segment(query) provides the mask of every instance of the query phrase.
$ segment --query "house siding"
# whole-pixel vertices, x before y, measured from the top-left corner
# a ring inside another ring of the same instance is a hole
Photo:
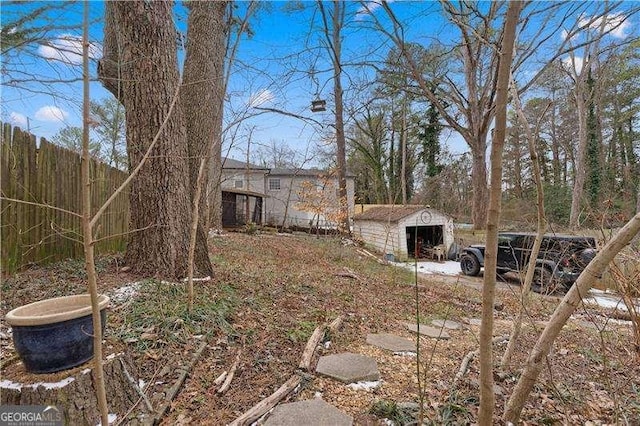
[[[319,176],[299,175],[283,175],[269,174],[266,180],[265,191],[268,197],[266,201],[266,221],[275,225],[279,225],[291,226],[310,227],[310,223],[314,218],[314,213],[297,209],[300,202],[300,198],[299,194],[303,187],[303,182],[312,182],[320,180]],[[355,186],[353,178],[347,178],[347,200],[351,218],[354,213],[354,194]],[[337,190],[338,186],[338,182],[335,178],[332,182],[331,194],[329,195],[331,206],[337,208],[338,204]],[[335,222],[332,222],[327,218],[321,215],[319,223],[320,227],[326,227],[331,228],[336,226]],[[269,179],[280,179],[280,190],[269,190]]]
[[[221,189],[231,191],[238,190],[249,191],[265,195],[263,207],[263,219],[266,224],[290,226],[309,227],[314,217],[314,213],[299,210],[298,205],[300,201],[299,194],[305,181],[320,181],[327,171],[316,169],[269,169],[231,159],[225,159],[221,176]],[[347,176],[347,201],[349,208],[350,217],[353,217],[355,208],[355,180],[353,176]],[[337,178],[331,180],[332,187],[327,194],[331,205],[337,208],[338,204],[337,188],[338,184]],[[333,228],[337,225],[321,215],[319,223],[319,227]],[[280,179],[279,189],[270,189],[270,179]],[[246,199],[238,198],[238,211],[244,211]],[[243,181],[242,188],[236,186],[236,181]],[[252,210],[256,200],[250,200]]]

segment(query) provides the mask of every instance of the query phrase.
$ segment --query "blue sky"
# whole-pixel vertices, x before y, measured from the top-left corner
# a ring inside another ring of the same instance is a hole
[[[315,12],[314,2],[301,2],[303,7],[286,12],[285,2],[263,2],[258,13],[251,21],[252,37],[244,37],[231,75],[226,123],[242,118],[241,123],[227,132],[227,146],[232,146],[231,156],[244,159],[248,139],[254,148],[271,142],[284,143],[300,151],[322,143],[333,119],[331,111],[313,114],[309,110],[311,100],[317,96],[331,101],[332,85],[327,52],[318,50],[320,33],[316,14],[315,25],[310,24]],[[3,74],[1,119],[29,129],[38,136],[51,137],[64,126],[81,126],[81,82],[41,84],[22,82],[12,86]],[[49,44],[32,46],[16,55],[3,58],[3,64],[19,76],[34,75],[38,78],[61,80],[81,79],[80,50],[82,3],[62,11],[54,11],[48,16],[51,21],[39,20],[38,25],[52,24],[46,35],[50,38]],[[385,13],[373,2],[348,2],[347,21],[344,31],[343,61],[346,65],[343,82],[346,92],[345,102],[354,104],[367,87],[357,88],[357,84],[373,76],[372,68],[349,65],[384,58],[390,47],[389,41],[372,28],[372,13],[385,23]],[[389,3],[398,17],[407,23],[407,39],[426,44],[435,37],[446,44],[456,33],[439,14],[437,2],[395,1]],[[101,56],[103,3],[96,1],[90,4],[92,23],[90,30],[93,59]],[[275,108],[323,122],[325,126],[273,113],[259,113],[252,106]],[[459,135],[444,134],[443,141],[454,152],[467,151]],[[17,18],[16,11],[4,4],[0,10],[3,26]],[[620,28],[617,35],[624,38],[632,31],[637,32],[637,16]],[[91,98],[98,100],[110,95],[96,82],[91,85]],[[184,10],[178,2],[177,26],[183,31],[186,27]],[[21,10],[38,8],[42,3],[33,1]],[[552,40],[559,43],[563,34],[555,28],[558,33]],[[246,2],[238,2],[240,14]],[[577,64],[582,59],[577,51]]]

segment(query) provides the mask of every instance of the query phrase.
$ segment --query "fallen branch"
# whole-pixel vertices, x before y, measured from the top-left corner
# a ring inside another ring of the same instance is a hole
[[[223,394],[229,388],[234,376],[240,361],[240,358],[242,350],[240,349],[237,354],[235,360],[228,373],[224,382],[220,388],[217,391],[218,394]]]
[[[189,363],[185,368],[178,369],[180,372],[178,378],[174,384],[167,392],[164,403],[158,408],[152,424],[158,424],[169,408],[171,403],[176,396],[179,390],[184,383],[189,373],[193,368],[195,364],[202,354],[207,345],[207,341],[203,341]]]
[[[221,375],[216,378],[213,383],[217,386],[221,384],[225,379],[227,375],[227,371],[224,371]]]
[[[355,279],[360,282],[362,282],[363,281],[361,277],[359,276],[354,272],[348,268],[343,268],[346,270],[343,272],[339,272],[335,274],[335,275],[339,277],[343,277]]]
[[[255,405],[247,411],[230,423],[229,426],[244,426],[250,424],[258,419],[274,407],[285,397],[298,387],[302,383],[303,379],[300,375],[295,374],[286,382],[272,394]]]
[[[343,316],[339,316],[331,322],[328,327],[329,331],[334,332],[338,330],[341,326],[344,320],[344,318]]]
[[[338,330],[343,322],[343,317],[339,316],[330,323],[331,324],[318,326],[308,341],[303,354],[297,374],[295,374],[277,390],[272,394],[255,405],[232,422],[228,426],[244,426],[252,423],[260,418],[264,415],[306,380],[310,377],[305,372],[309,370],[312,363],[313,356],[319,343],[324,337],[327,332],[334,332]]]
[[[150,412],[154,412],[153,407],[147,396],[136,381],[131,375],[127,369],[125,364],[122,358],[119,359],[124,373],[127,379],[138,394],[142,400],[149,411]]]
[[[310,371],[314,353],[317,346],[322,340],[324,338],[325,332],[328,327],[324,325],[316,327],[316,328],[308,341],[304,350],[302,356],[299,366],[299,368],[305,371]]]
[[[479,355],[479,349],[470,352],[466,354],[462,361],[459,369],[454,378],[451,388],[454,388],[467,371],[470,363],[475,356]],[[504,336],[495,337],[492,341],[493,345],[494,344],[500,343],[509,339],[509,336],[503,335]]]

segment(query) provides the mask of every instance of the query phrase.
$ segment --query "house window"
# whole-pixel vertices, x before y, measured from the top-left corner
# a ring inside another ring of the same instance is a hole
[[[237,189],[243,188],[243,181],[241,180],[235,180],[235,188],[239,188]]]
[[[279,178],[270,178],[268,188],[269,186],[269,190],[279,190],[281,189],[280,180]]]

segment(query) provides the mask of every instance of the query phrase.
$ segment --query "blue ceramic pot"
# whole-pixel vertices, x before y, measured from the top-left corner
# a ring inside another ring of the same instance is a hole
[[[93,325],[89,295],[78,295],[49,299],[18,307],[7,314],[6,318],[8,323],[12,326],[14,346],[27,371],[34,373],[50,373],[72,368],[90,360],[93,356]],[[103,332],[106,322],[106,310],[109,300],[108,296],[99,296],[99,304]]]

